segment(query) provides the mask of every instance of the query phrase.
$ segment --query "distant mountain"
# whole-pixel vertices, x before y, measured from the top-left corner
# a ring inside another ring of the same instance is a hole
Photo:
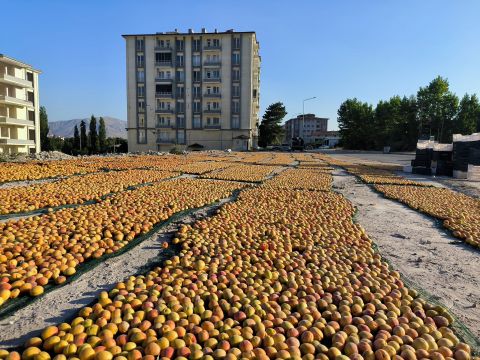
[[[63,137],[73,137],[74,133],[74,126],[77,125],[80,131],[80,124],[82,120],[84,120],[86,124],[88,134],[90,118],[84,118],[86,119],[76,119],[60,121],[53,122],[49,122],[49,135],[53,135]],[[113,117],[103,116],[104,121],[105,119],[107,137],[117,137],[127,139],[127,132],[125,129],[127,126],[127,122]],[[95,117],[97,118],[97,129],[99,124],[99,117]]]

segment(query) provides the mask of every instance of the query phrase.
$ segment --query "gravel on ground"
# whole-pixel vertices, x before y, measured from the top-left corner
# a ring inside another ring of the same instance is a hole
[[[334,173],[334,189],[348,198],[357,209],[356,221],[364,228],[371,239],[377,244],[380,254],[399,272],[415,284],[421,284],[421,289],[432,295],[464,324],[470,329],[474,336],[480,339],[480,278],[478,274],[478,264],[480,252],[448,234],[446,230],[440,228],[435,220],[393,200],[386,199],[367,185],[359,182],[355,177],[342,170],[337,169]]]

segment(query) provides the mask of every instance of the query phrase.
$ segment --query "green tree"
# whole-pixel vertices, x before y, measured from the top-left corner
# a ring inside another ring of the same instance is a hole
[[[94,154],[98,152],[98,140],[97,127],[97,123],[96,118],[92,115],[90,120],[89,129],[89,153]]]
[[[41,106],[40,109],[40,146],[42,151],[46,151],[50,150],[50,142],[48,136],[49,130],[48,121],[48,117],[45,106]]]
[[[283,135],[284,134],[284,130],[281,123],[287,113],[284,105],[280,102],[277,102],[270,105],[266,110],[263,116],[262,121],[259,127],[259,137],[258,142],[259,146],[264,147],[274,144],[280,143]]]
[[[106,126],[103,117],[100,117],[99,122],[99,130],[98,134],[99,142],[99,148],[101,152],[105,152],[106,150]]]
[[[439,76],[431,81],[428,86],[420,88],[417,94],[418,112],[418,116],[420,124],[420,135],[435,136],[435,139],[440,142],[451,142],[453,130],[454,120],[457,113],[458,105],[458,97],[449,90],[449,85],[448,80]]]
[[[343,146],[350,149],[373,149],[375,146],[375,134],[374,111],[371,105],[366,103],[362,103],[355,98],[353,99],[348,99],[340,105],[338,112],[338,120],[339,130]]]
[[[459,133],[463,135],[468,135],[473,133],[477,131],[477,127],[480,121],[480,104],[478,99],[476,95],[471,95],[465,94],[461,101],[460,101],[458,113],[455,120],[454,132]]]
[[[80,137],[79,130],[77,125],[75,125],[74,128],[74,135],[72,147],[73,150],[78,151],[80,150]]]
[[[87,139],[86,124],[84,120],[82,120],[80,124],[80,153],[86,153],[87,145]]]
[[[62,138],[58,136],[51,136],[53,137],[49,138],[49,150],[54,151],[61,151],[63,146],[64,141],[63,138]]]

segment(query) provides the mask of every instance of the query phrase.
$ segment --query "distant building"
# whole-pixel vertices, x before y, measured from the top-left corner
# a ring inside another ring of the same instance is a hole
[[[259,104],[259,87],[260,65],[259,46],[255,32],[235,32],[231,30],[223,32],[208,32],[204,28],[199,34],[191,30],[185,33],[174,31],[166,33],[123,35],[126,41],[128,122],[128,143],[129,151],[170,150],[176,145],[187,148],[247,150],[256,147]]]
[[[340,135],[339,131],[327,131],[323,136],[322,141],[322,145],[324,146],[333,147],[337,146],[340,141]]]
[[[305,145],[318,143],[322,141],[323,137],[327,132],[328,126],[328,118],[324,118],[316,117],[315,114],[306,114],[304,115],[299,115],[295,118],[290,119],[286,122],[284,126],[285,132],[285,139],[286,143],[291,144],[292,138],[299,137],[304,140]]]
[[[38,77],[40,71],[34,69],[29,65],[4,55],[0,53],[0,154],[33,153],[40,151],[40,131]]]

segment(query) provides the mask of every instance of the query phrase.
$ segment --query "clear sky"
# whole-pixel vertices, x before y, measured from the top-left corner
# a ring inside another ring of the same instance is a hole
[[[100,114],[126,119],[125,45],[121,34],[194,29],[199,32],[200,28],[227,30],[257,31],[262,59],[261,78],[261,112],[272,102],[283,101],[289,116],[295,116],[302,112],[302,99],[314,96],[318,98],[306,103],[306,111],[331,118],[330,129],[336,129],[336,112],[341,102],[350,96],[372,103],[396,94],[412,94],[438,75],[448,77],[453,91],[461,96],[466,92],[480,94],[480,0],[306,0],[235,0],[132,1],[114,0],[5,0],[1,2],[2,26],[0,33],[0,52],[26,62],[43,71],[40,81],[41,104],[46,106],[51,122]]]

